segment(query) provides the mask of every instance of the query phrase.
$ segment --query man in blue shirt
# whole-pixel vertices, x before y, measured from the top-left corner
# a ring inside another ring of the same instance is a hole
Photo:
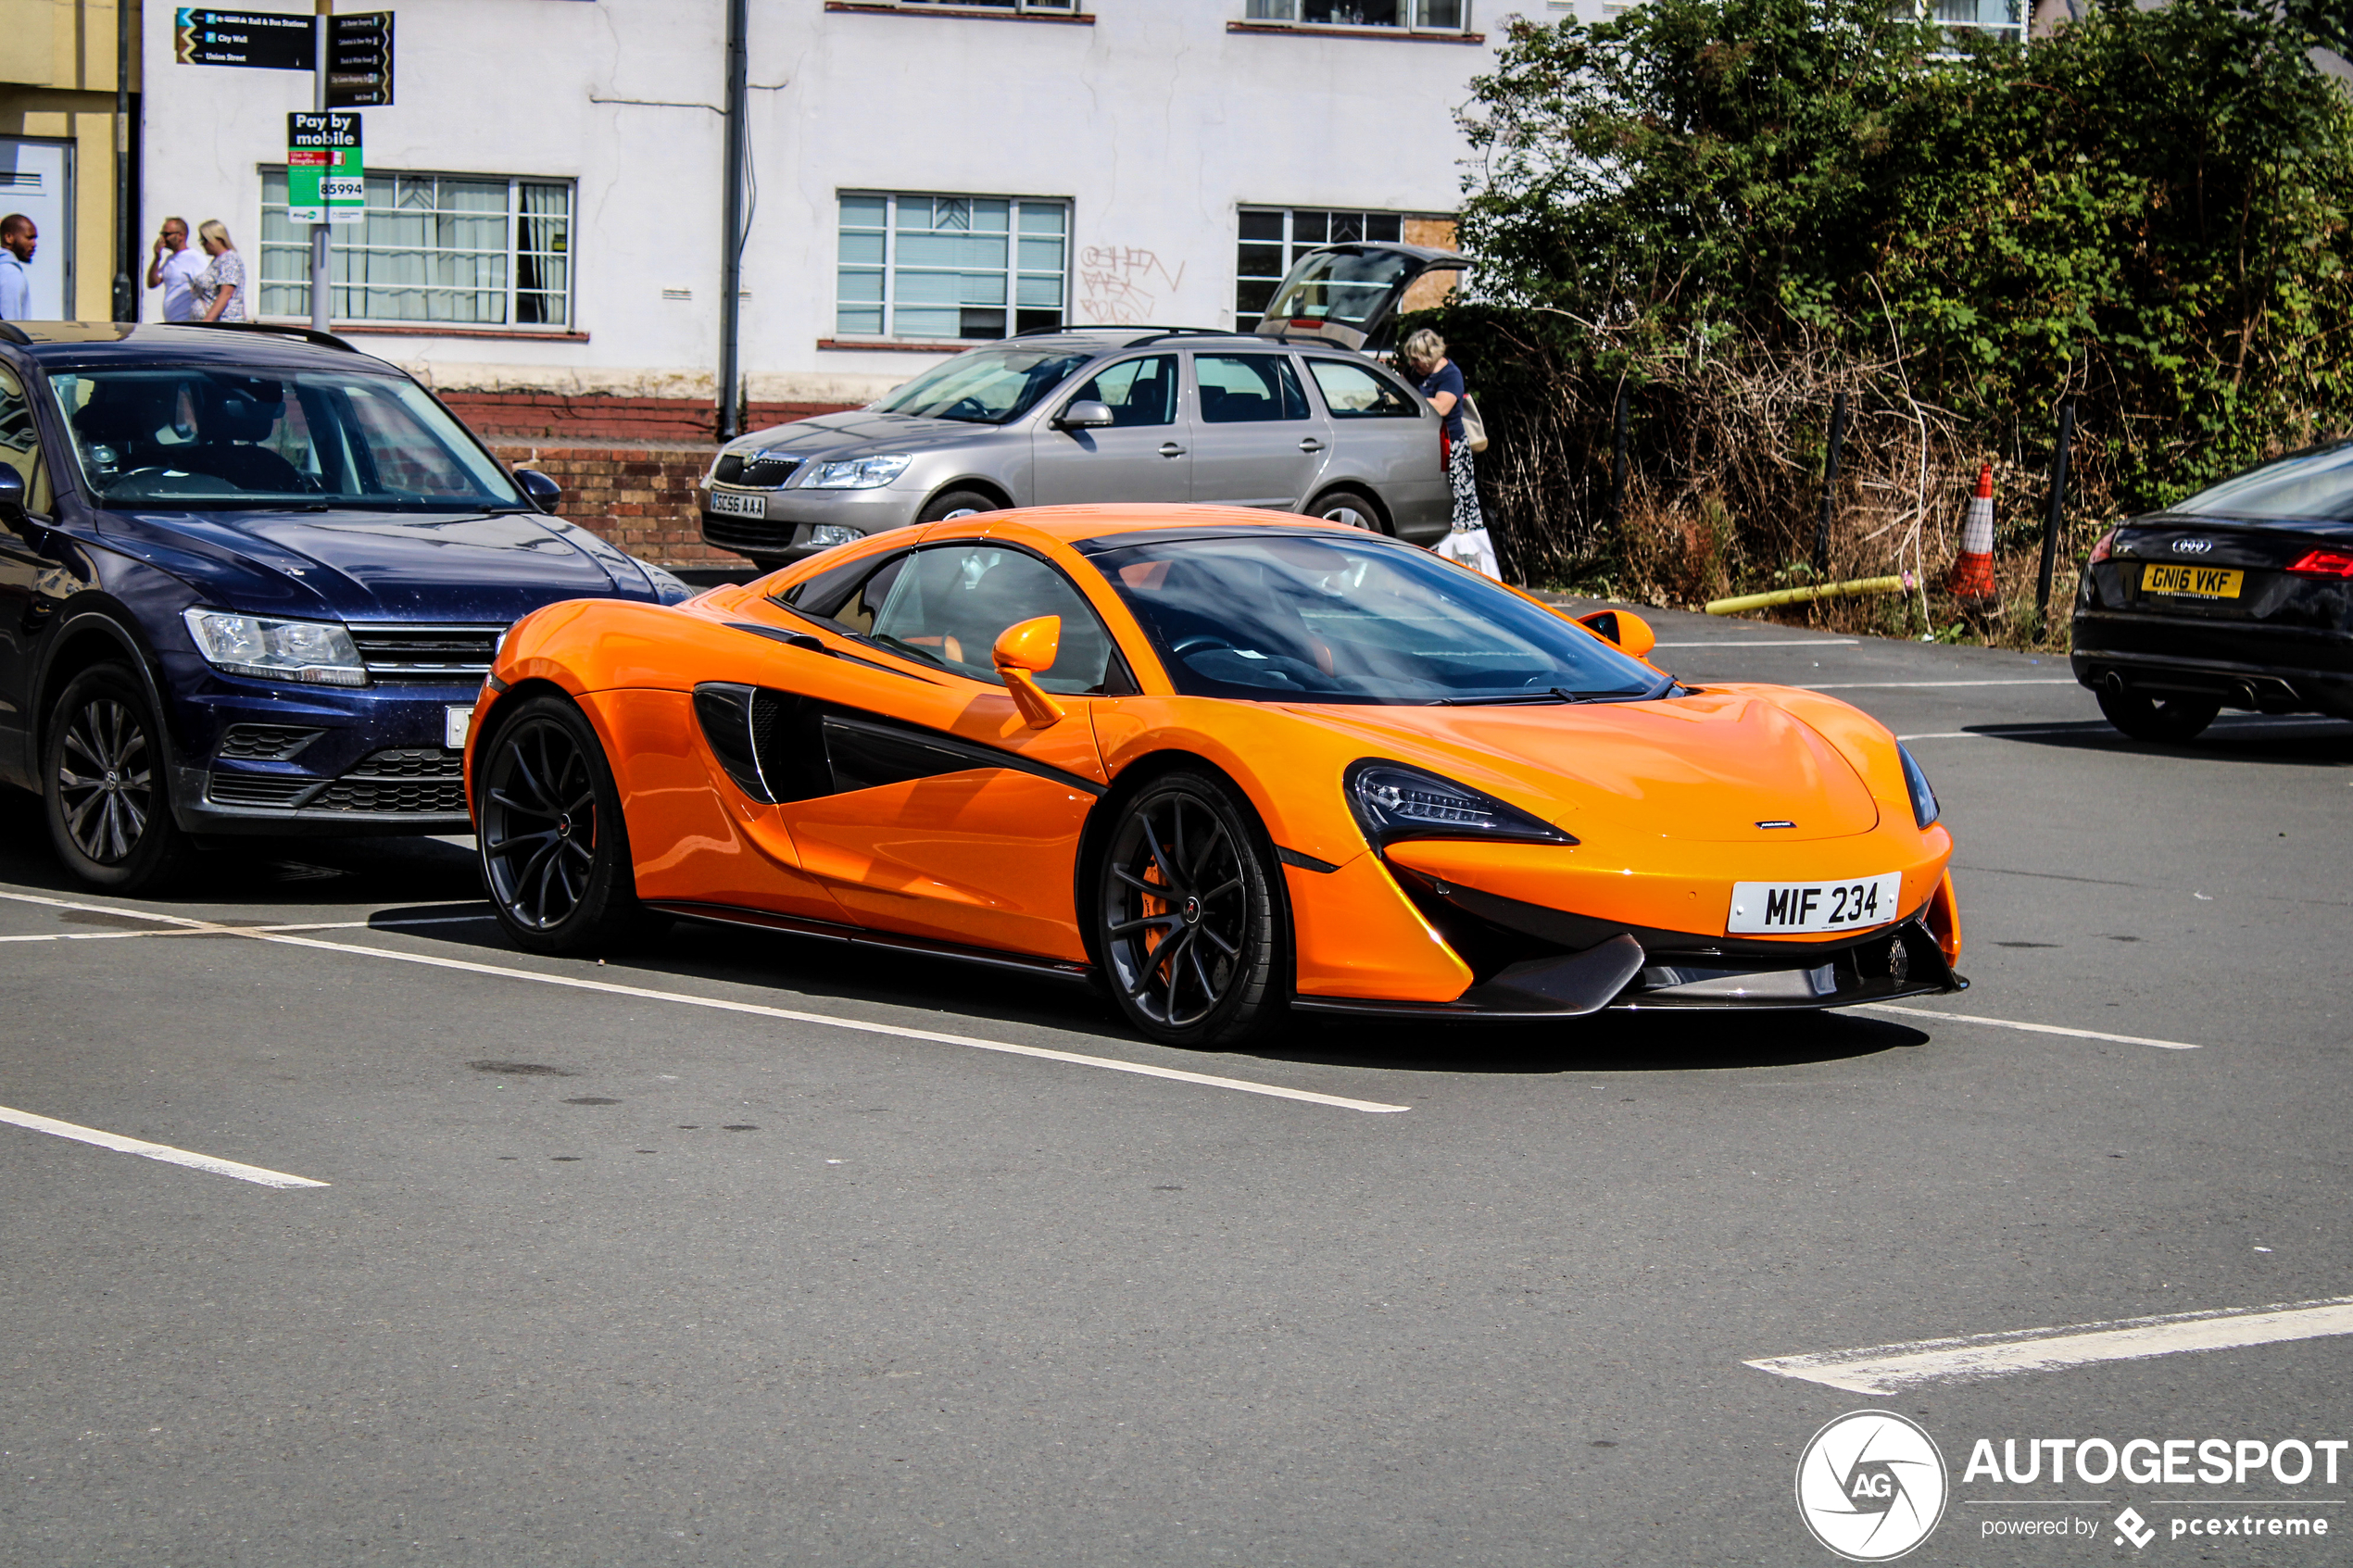
[[[37,247],[38,232],[32,220],[19,212],[0,218],[0,320],[19,320],[31,319],[31,282],[29,267]]]

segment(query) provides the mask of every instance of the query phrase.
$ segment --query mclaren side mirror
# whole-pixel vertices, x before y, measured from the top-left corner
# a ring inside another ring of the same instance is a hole
[[[27,494],[26,484],[22,474],[11,466],[0,465],[0,524],[20,532],[27,526],[29,520],[26,505]]]
[[[1059,654],[1060,616],[1043,616],[1013,625],[1002,632],[992,648],[992,662],[1026,721],[1034,728],[1046,729],[1063,719],[1066,710],[1038,685],[1034,676],[1051,668]]]
[[[1639,616],[1625,610],[1601,610],[1573,618],[1635,658],[1644,658],[1655,646],[1655,636],[1651,627]]]
[[[1088,429],[1112,427],[1115,423],[1114,415],[1109,406],[1099,401],[1086,400],[1070,404],[1053,421],[1055,428],[1066,430]]]
[[[552,478],[541,471],[527,468],[521,468],[513,470],[518,484],[529,500],[543,512],[552,514],[562,494],[562,487]]]

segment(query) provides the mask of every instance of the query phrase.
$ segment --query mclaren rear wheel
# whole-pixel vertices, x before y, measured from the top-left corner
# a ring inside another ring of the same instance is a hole
[[[618,789],[596,732],[577,707],[564,696],[533,696],[502,720],[476,759],[481,865],[497,919],[519,947],[539,954],[581,955],[610,951],[644,934],[649,922],[635,894],[634,875]]]
[[[1210,773],[1185,769],[1155,778],[1124,804],[1098,871],[1093,933],[1108,986],[1122,1011],[1138,1030],[1162,1044],[1187,1048],[1228,1047],[1260,1036],[1279,1022],[1286,997],[1279,872],[1252,810],[1230,785]]]
[[[2103,714],[2117,730],[2134,739],[2149,742],[2185,742],[2196,737],[2211,723],[2221,710],[2220,699],[2183,695],[2159,698],[2128,689],[2113,692],[2102,685],[2095,690]]]

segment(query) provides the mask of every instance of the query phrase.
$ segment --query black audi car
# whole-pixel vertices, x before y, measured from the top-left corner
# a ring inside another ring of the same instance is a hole
[[[2072,620],[2072,669],[2117,729],[2142,740],[2183,741],[2203,731],[2223,707],[2275,714],[2315,712],[2353,720],[2353,438],[2294,454],[2247,470],[2166,509],[2124,522],[2097,540],[2083,571]]]
[[[548,511],[558,489],[544,474],[510,471],[426,390],[399,370],[326,334],[283,329],[0,322],[0,780],[41,793],[58,857],[83,882],[121,894],[153,891],[185,863],[189,848],[250,835],[470,833],[460,776],[466,724],[500,637],[515,619],[557,600],[599,597],[676,603],[691,590]]]

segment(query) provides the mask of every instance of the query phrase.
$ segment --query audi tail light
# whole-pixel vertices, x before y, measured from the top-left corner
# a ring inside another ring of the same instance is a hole
[[[2320,549],[2309,552],[2286,569],[2291,574],[2353,579],[2353,552]]]

